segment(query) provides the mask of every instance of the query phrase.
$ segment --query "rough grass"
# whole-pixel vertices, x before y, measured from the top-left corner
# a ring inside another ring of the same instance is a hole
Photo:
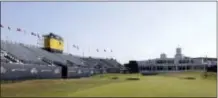
[[[61,97],[65,96],[86,97],[109,97],[107,96],[114,97],[153,97],[216,97],[216,77],[215,79],[216,74],[212,74],[206,79],[202,78],[201,74],[197,72],[187,72],[183,73],[172,73],[148,76],[142,76],[138,74],[112,74],[100,75],[94,76],[90,78],[77,79],[61,80],[63,79],[57,80],[32,80],[9,84],[1,84],[1,96],[11,96],[27,97],[27,96],[31,97],[35,96],[36,97],[40,96]],[[190,80],[182,79],[179,77],[195,77],[195,80]],[[125,78],[141,78],[137,81],[129,81]],[[114,77],[119,77],[116,80],[112,79]]]

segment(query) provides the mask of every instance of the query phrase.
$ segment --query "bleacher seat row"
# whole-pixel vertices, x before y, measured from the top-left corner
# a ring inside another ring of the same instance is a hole
[[[22,44],[9,42],[1,40],[1,80],[25,79],[32,79],[39,78],[37,79],[45,78],[43,79],[52,78],[75,78],[91,76],[92,75],[106,72],[109,73],[115,73],[119,72],[122,67],[116,60],[107,59],[87,58],[83,58],[81,57],[68,54],[52,53],[37,47],[34,47]]]

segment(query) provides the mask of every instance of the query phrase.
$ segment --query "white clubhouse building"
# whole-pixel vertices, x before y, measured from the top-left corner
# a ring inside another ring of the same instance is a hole
[[[175,72],[179,71],[196,70],[200,70],[204,71],[207,65],[208,66],[217,65],[217,59],[215,58],[200,57],[196,58],[192,58],[183,56],[181,48],[176,48],[176,53],[174,58],[167,58],[166,54],[164,54],[164,53],[160,55],[160,58],[147,60],[141,61],[137,61],[140,74],[141,73],[158,72]]]

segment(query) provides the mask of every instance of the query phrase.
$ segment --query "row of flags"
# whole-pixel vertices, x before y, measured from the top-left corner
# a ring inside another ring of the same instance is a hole
[[[77,48],[75,49],[79,50],[79,46],[77,45],[73,45],[73,48]]]
[[[106,49],[102,50],[105,52],[114,52],[111,50],[107,51]],[[96,49],[97,52],[99,52],[99,49]]]
[[[41,38],[41,35],[37,33],[33,32],[28,32],[29,34],[36,37]],[[22,32],[26,34],[27,33],[26,30],[24,30],[20,28],[16,28],[17,33],[18,32]],[[5,26],[1,24],[0,25],[1,28],[6,28],[10,31],[13,29],[9,26]]]
[[[39,38],[41,38],[41,35],[37,33],[33,32],[28,32],[30,35],[35,36]],[[17,33],[18,32],[22,32],[26,34],[27,33],[26,30],[24,30],[20,28],[16,28]],[[9,26],[5,26],[1,24],[0,25],[1,28],[6,28],[10,31],[13,29]],[[79,50],[79,46],[74,44],[72,47],[78,50]],[[111,50],[103,49],[103,52],[114,52]],[[98,49],[96,49],[96,52],[100,52],[100,50]]]
[[[78,50],[79,50],[79,46],[77,45],[73,45],[72,47]],[[111,48],[111,50],[103,49],[104,52],[113,52]],[[98,49],[96,49],[96,52],[100,52],[100,50]]]

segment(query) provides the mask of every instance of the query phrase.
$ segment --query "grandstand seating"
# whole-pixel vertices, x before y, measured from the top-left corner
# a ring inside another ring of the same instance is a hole
[[[7,52],[10,52],[8,53],[13,54],[16,58],[20,58],[18,59],[25,63],[31,63],[35,64],[33,63],[40,64],[45,64],[40,60],[39,60],[37,56],[32,52],[25,48],[24,48],[22,44],[10,43],[9,43],[2,41],[1,43],[1,47],[3,50],[7,50]]]
[[[45,50],[39,48],[27,46],[24,46],[34,53],[36,54],[34,55],[37,55],[40,59],[40,57],[43,58],[44,57],[52,61],[56,61],[62,63],[62,64],[66,64],[66,60],[63,59],[53,53],[51,53]]]
[[[10,61],[7,63],[13,63],[11,62],[16,63],[21,63],[21,61],[20,61],[13,56],[8,53],[5,51],[1,49],[1,55],[2,59],[6,58],[4,59],[8,61],[5,62]],[[3,59],[3,61],[4,61],[4,60]]]
[[[19,43],[15,43],[4,41],[1,40],[1,67],[3,67],[6,69],[12,70],[17,69],[22,69],[15,72],[11,71],[9,71],[5,74],[0,74],[3,78],[1,79],[15,79],[42,78],[60,78],[67,77],[65,78],[84,77],[89,76],[94,74],[103,73],[107,71],[110,72],[115,72],[109,70],[116,70],[120,68],[120,64],[114,60],[103,59],[97,58],[86,58],[73,55],[70,54],[52,53],[40,48],[28,45],[26,45]],[[34,74],[30,72],[32,72],[32,68],[36,68],[34,69],[37,70],[38,74]],[[58,75],[54,75],[55,71],[55,69],[59,69]],[[67,71],[66,73],[63,71]],[[44,69],[44,72],[40,72],[43,71]],[[2,69],[1,72],[2,73]]]
[[[116,65],[116,67],[121,68],[123,67],[120,63],[113,59],[111,59],[110,62],[114,65]]]
[[[111,66],[109,65],[108,65],[105,63],[96,58],[83,58],[83,59],[93,65],[92,66],[92,67],[100,69],[101,68],[109,68]]]
[[[95,66],[99,65],[97,64],[99,63],[94,60],[90,58],[83,58],[83,60],[89,63],[90,67],[94,68],[98,68]],[[82,58],[81,57],[81,59],[82,59]]]
[[[60,57],[65,60],[67,60],[77,65],[83,66],[87,66],[83,60],[78,57],[72,55],[66,54],[55,53],[55,55],[59,56]]]
[[[114,67],[119,67],[113,62],[111,61],[113,60],[103,59],[99,59],[103,62],[104,62],[113,68]]]
[[[6,58],[3,56],[1,56],[1,62],[9,63],[10,61]]]

